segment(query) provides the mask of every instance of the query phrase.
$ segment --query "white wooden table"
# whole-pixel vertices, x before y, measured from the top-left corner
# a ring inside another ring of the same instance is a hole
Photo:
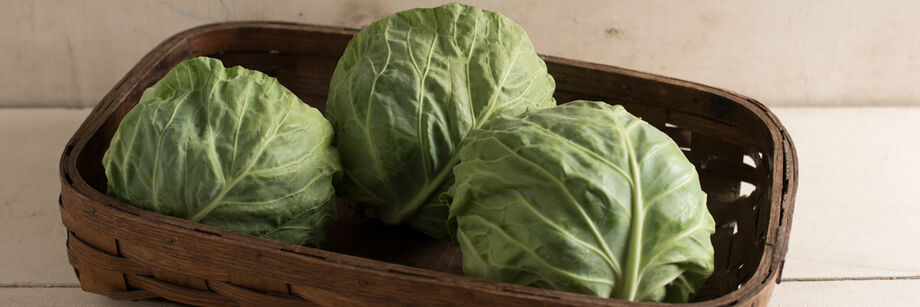
[[[920,108],[892,107],[888,108],[774,108],[775,112],[789,130],[797,147],[800,164],[800,179],[790,244],[782,282],[775,289],[770,306],[920,306],[920,208],[920,179]],[[0,306],[149,306],[172,305],[161,301],[119,302],[82,291],[68,262],[64,246],[65,230],[61,223],[57,203],[59,190],[58,161],[63,146],[88,113],[90,109],[0,109]]]

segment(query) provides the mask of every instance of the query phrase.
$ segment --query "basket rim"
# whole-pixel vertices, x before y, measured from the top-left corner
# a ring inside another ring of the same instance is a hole
[[[357,33],[358,29],[287,22],[263,21],[236,21],[207,24],[180,32],[163,41],[141,59],[100,101],[66,144],[59,162],[59,178],[63,189],[89,201],[95,206],[95,210],[110,210],[127,218],[139,219],[175,230],[212,234],[215,240],[224,240],[228,244],[241,244],[260,249],[292,253],[302,256],[313,256],[332,265],[346,265],[378,274],[415,275],[462,282],[472,290],[482,291],[508,289],[505,295],[539,296],[544,299],[549,296],[578,303],[607,304],[627,303],[636,306],[663,306],[658,303],[632,302],[553,290],[535,288],[491,281],[460,275],[423,269],[264,239],[139,209],[112,198],[90,186],[78,170],[76,162],[92,136],[123,101],[130,89],[137,87],[143,72],[150,70],[172,50],[179,47],[190,38],[218,31],[241,29],[266,29],[303,31],[350,35]],[[761,293],[771,281],[779,283],[787,250],[798,177],[798,164],[795,147],[788,132],[776,116],[764,105],[758,101],[734,92],[689,81],[613,66],[540,54],[545,61],[598,71],[654,80],[677,86],[690,88],[722,97],[750,111],[766,125],[773,140],[773,190],[768,192],[774,195],[762,257],[754,274],[736,290],[712,299],[685,304],[691,306],[732,305],[750,300]]]

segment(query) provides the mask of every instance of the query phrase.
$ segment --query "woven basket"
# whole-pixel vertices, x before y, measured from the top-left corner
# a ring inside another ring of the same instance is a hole
[[[340,221],[331,232],[325,251],[245,235],[139,209],[105,196],[106,178],[100,161],[121,119],[137,103],[144,89],[150,87],[180,61],[205,54],[223,60],[227,66],[240,65],[275,77],[309,104],[323,110],[330,77],[339,58],[355,30],[283,23],[243,22],[208,25],[179,33],[153,49],[103,98],[65,147],[61,160],[61,215],[68,232],[67,251],[84,290],[120,300],[135,300],[159,297],[190,305],[443,305],[474,304],[508,306],[558,305],[583,306],[615,305],[657,306],[493,282],[462,276],[459,249],[449,242],[433,240],[401,227],[384,227],[354,214],[352,209],[340,204]],[[797,165],[793,143],[775,116],[762,104],[737,94],[693,83],[613,67],[551,57],[543,57],[557,83],[556,100],[591,99],[620,104],[673,137],[699,171],[703,189],[709,196],[708,206],[718,226],[712,239],[715,249],[715,271],[692,304],[700,306],[765,305],[780,275],[787,247],[797,176]]]

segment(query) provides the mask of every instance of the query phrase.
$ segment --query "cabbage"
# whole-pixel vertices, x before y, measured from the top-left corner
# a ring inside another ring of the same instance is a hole
[[[714,231],[714,222],[706,206],[706,195],[701,189],[696,170],[670,138],[647,123],[629,114],[620,106],[611,106],[601,102],[576,101],[553,108],[525,113],[522,117],[495,119],[470,134],[460,152],[460,163],[454,168],[455,184],[444,198],[450,202],[450,230],[463,251],[463,270],[466,275],[498,281],[638,301],[687,302],[713,271],[713,248],[709,237]]]
[[[199,57],[181,63],[145,92],[137,105],[122,120],[103,159],[110,195],[138,207],[189,220],[284,242],[316,246],[323,241],[327,229],[337,218],[332,181],[340,172],[337,150],[331,145],[333,129],[319,111],[305,104],[276,80],[259,72],[237,67],[225,68],[219,60]]]
[[[459,160],[457,153],[469,131],[503,115],[517,115],[528,109],[555,106],[552,96],[555,84],[522,28],[502,15],[459,4],[449,4],[435,8],[404,11],[375,22],[360,31],[349,43],[333,74],[328,97],[327,116],[334,126],[342,160],[344,177],[336,190],[347,199],[370,206],[373,215],[385,223],[393,225],[405,222],[434,237],[446,237],[447,207],[436,198],[452,184],[452,168]]]

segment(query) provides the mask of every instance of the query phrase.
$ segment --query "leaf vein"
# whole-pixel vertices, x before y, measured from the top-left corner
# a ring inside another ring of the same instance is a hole
[[[546,267],[560,274],[568,277],[574,279],[587,282],[599,283],[613,286],[613,282],[609,280],[592,278],[575,275],[548,262],[547,260],[521,242],[508,234],[504,229],[477,215],[473,215],[469,218],[477,219],[483,225],[495,231],[503,237],[509,242],[517,246],[521,250],[531,255],[538,261]]]

